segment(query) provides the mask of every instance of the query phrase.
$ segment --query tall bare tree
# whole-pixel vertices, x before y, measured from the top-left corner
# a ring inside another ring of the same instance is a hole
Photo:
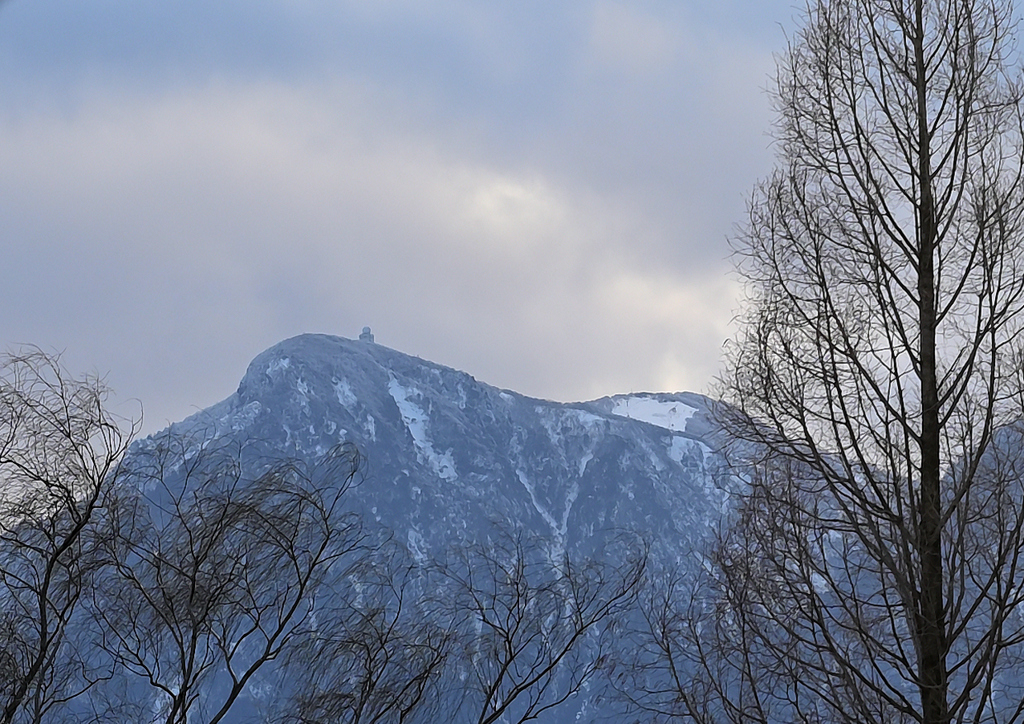
[[[117,483],[118,465],[137,427],[113,415],[106,406],[108,391],[99,378],[69,376],[55,356],[31,349],[0,358],[0,722],[44,720],[54,706],[88,688],[107,673],[93,669],[68,633],[84,592],[88,592],[101,557],[96,554],[95,526],[109,489]]]
[[[723,385],[732,408],[723,415],[726,428],[745,444],[736,456],[750,487],[716,553],[720,582],[728,604],[711,628],[719,643],[743,642],[743,650],[704,669],[728,684],[714,713],[735,721],[878,722],[1016,722],[1024,711],[1024,587],[1021,583],[1024,543],[1022,312],[1024,308],[1024,216],[1022,86],[1015,66],[1013,6],[1009,0],[808,0],[803,25],[780,60],[775,94],[780,167],[752,196],[749,222],[737,242],[740,271],[748,282],[749,302]]]

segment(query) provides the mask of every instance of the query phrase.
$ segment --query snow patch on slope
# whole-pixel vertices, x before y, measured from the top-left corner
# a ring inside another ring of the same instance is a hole
[[[579,465],[579,471],[578,473],[581,478],[584,474],[587,466],[594,456],[592,451],[588,451],[580,458]]]
[[[332,382],[338,402],[344,407],[351,409],[356,403],[357,399],[350,385],[346,379],[340,379],[334,378]]]
[[[564,448],[566,435],[577,435],[580,431],[595,432],[603,419],[587,411],[571,408],[552,409],[546,406],[535,406],[535,411],[541,424],[545,429],[552,444],[557,448]]]
[[[274,372],[290,368],[290,358],[286,357],[282,357],[271,360],[266,369],[267,374],[272,377]]]
[[[677,463],[682,463],[684,455],[691,453],[696,450],[700,451],[699,459],[701,463],[711,454],[711,449],[703,442],[677,436],[672,438],[671,445],[668,451],[669,457]]]
[[[698,409],[678,401],[664,401],[649,397],[640,395],[623,397],[615,399],[612,414],[655,425],[673,431],[684,432],[688,421]]]
[[[702,441],[685,438],[681,436],[674,436],[668,451],[670,458],[680,465],[695,471],[694,478],[702,489],[707,500],[722,514],[726,514],[728,508],[729,492],[717,483],[714,475],[708,468],[709,462],[713,461],[715,455],[709,446]]]
[[[398,407],[402,418],[412,438],[419,459],[430,466],[439,477],[450,482],[458,477],[450,449],[443,454],[437,454],[427,432],[429,418],[425,411],[414,402],[414,398],[421,398],[422,394],[414,388],[404,388],[394,375],[389,373],[388,391]]]

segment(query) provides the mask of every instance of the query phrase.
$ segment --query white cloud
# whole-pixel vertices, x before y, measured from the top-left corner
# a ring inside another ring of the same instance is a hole
[[[609,0],[601,0],[593,6],[590,29],[590,39],[591,47],[597,58],[604,66],[636,73],[641,73],[664,69],[673,61],[678,51],[679,39],[667,20],[644,12],[635,6]]]

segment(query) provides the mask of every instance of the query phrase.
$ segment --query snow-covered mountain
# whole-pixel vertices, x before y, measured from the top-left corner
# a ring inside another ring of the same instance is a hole
[[[310,333],[281,342],[255,357],[232,396],[133,446],[130,458],[142,461],[166,439],[188,439],[197,447],[214,441],[250,450],[250,460],[287,457],[313,462],[341,443],[354,443],[364,460],[361,482],[346,494],[347,504],[367,519],[391,531],[416,559],[431,560],[453,547],[485,540],[496,525],[543,539],[553,561],[562,555],[597,556],[604,542],[619,531],[632,531],[650,543],[652,558],[662,565],[693,570],[727,503],[725,467],[716,445],[710,400],[694,393],[619,395],[581,403],[559,403],[531,398],[479,382],[470,375],[375,344],[367,334],[360,341]],[[594,706],[583,696],[566,704],[551,721],[574,721]],[[229,721],[246,721],[252,710],[242,700]]]
[[[531,398],[482,383],[468,374],[404,354],[372,342],[310,333],[283,341],[253,359],[234,395],[155,436],[184,433],[261,444],[269,452],[313,460],[341,442],[353,442],[365,459],[364,481],[352,492],[356,501],[415,550],[436,550],[455,541],[473,539],[483,522],[506,521],[572,549],[586,550],[586,540],[597,529],[629,529],[644,532],[663,556],[685,556],[706,537],[724,502],[722,458],[715,453],[708,399],[695,393],[618,395],[587,402],[565,404]]]

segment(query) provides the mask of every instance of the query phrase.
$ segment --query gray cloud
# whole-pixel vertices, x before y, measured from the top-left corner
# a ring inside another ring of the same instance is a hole
[[[0,270],[0,345],[27,342],[65,349],[69,366],[105,370],[121,396],[143,400],[149,431],[229,394],[252,356],[279,339],[308,330],[352,336],[369,323],[384,344],[466,370],[481,379],[530,394],[565,400],[639,389],[705,389],[713,376],[738,295],[727,269],[725,237],[742,214],[743,196],[771,161],[764,133],[770,118],[761,88],[772,65],[763,25],[687,15],[666,2],[527,3],[515,12],[477,3],[400,0],[338,3],[266,1],[263,22],[229,2],[201,34],[175,13],[163,37],[155,16],[118,16],[119,31],[99,29],[103,17],[60,32],[95,33],[110,47],[64,50],[64,59],[7,49],[13,70],[0,72],[0,89],[12,90],[0,108],[0,215],[8,262]],[[13,3],[0,19],[40,34],[57,3]],[[121,37],[156,32],[152,50]],[[274,53],[256,53],[243,41],[260,37]],[[182,15],[211,13],[186,2]],[[198,61],[181,38],[200,45]]]

